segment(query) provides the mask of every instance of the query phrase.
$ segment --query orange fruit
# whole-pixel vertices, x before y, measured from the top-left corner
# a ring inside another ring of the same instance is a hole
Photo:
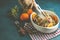
[[[28,20],[29,19],[29,15],[27,13],[23,13],[20,15],[20,19],[23,21],[24,20]]]
[[[28,15],[30,15],[33,11],[34,10],[30,9],[27,11]]]

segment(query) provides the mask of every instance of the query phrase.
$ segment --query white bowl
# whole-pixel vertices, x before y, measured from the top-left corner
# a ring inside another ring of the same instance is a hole
[[[52,14],[56,16],[57,17],[57,21],[58,21],[56,25],[52,27],[48,28],[50,27],[43,27],[38,25],[33,22],[32,17],[32,15],[35,13],[32,13],[30,17],[32,25],[36,28],[34,29],[36,29],[41,32],[46,33],[51,33],[57,30],[57,29],[59,25],[59,18],[54,12],[47,10],[43,10],[50,14]]]

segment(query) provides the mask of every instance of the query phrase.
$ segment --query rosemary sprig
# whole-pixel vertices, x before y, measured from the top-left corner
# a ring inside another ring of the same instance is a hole
[[[18,11],[18,6],[16,4],[14,7],[10,9],[9,14],[8,14],[10,18],[14,19],[14,20],[18,18],[18,16],[17,16],[19,9]]]

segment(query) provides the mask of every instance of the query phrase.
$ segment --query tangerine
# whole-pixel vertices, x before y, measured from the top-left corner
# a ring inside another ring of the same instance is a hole
[[[24,20],[28,20],[29,19],[29,15],[27,13],[23,13],[20,15],[20,19],[23,21]]]

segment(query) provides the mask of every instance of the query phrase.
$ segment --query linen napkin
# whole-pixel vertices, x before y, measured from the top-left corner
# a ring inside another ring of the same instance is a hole
[[[25,23],[24,28],[27,30],[31,31],[33,33],[28,33],[32,40],[48,40],[52,38],[57,37],[60,33],[60,29],[57,29],[55,32],[51,33],[42,33],[38,31],[33,27],[31,23]]]

